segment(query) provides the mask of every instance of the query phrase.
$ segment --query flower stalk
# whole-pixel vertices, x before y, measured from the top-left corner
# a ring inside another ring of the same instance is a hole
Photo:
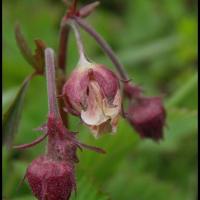
[[[54,53],[52,49],[50,48],[46,48],[45,51],[45,63],[46,73],[47,85],[48,101],[48,105],[49,115],[53,114],[57,119],[60,115],[59,114],[58,103],[57,105],[56,90],[55,73],[55,68]]]
[[[60,36],[59,43],[58,60],[58,67],[63,71],[65,71],[67,63],[67,48],[68,40],[70,29],[70,27],[66,25],[64,27],[61,22]]]
[[[76,38],[76,41],[79,53],[80,59],[81,60],[85,60],[85,54],[84,47],[82,42],[80,33],[79,29],[77,25],[74,21],[75,20],[70,20],[69,23],[73,30]]]
[[[74,21],[82,28],[93,38],[96,40],[96,41],[107,55],[111,60],[118,71],[120,76],[123,80],[129,80],[128,74],[126,72],[123,65],[121,63],[118,58],[115,54],[113,50],[112,49],[103,38],[103,37],[98,34],[87,22],[79,17],[75,16],[73,16]]]

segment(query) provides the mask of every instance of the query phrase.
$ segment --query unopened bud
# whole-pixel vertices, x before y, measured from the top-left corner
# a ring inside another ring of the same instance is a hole
[[[163,138],[163,129],[165,124],[166,114],[166,113],[161,100],[159,97],[154,97],[152,98],[143,98],[139,100],[130,106],[127,113],[127,119],[128,119],[130,123],[140,135],[143,138],[150,138],[157,141]]]
[[[39,200],[68,200],[70,197],[71,193],[75,188],[75,181],[73,168],[69,163],[61,161],[56,161],[51,159],[46,156],[41,156],[32,162],[29,166],[27,170],[26,177],[33,193],[35,197]]]

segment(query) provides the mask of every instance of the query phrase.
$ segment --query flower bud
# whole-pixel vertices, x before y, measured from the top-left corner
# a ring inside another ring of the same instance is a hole
[[[68,111],[75,115],[80,116],[83,122],[89,127],[96,137],[97,137],[102,133],[110,131],[115,132],[116,127],[118,122],[119,116],[121,109],[121,101],[120,86],[119,81],[116,75],[112,71],[108,69],[104,66],[100,64],[95,64],[84,60],[84,62],[79,62],[78,66],[74,70],[68,80],[65,84],[63,88],[63,95],[65,100],[66,106]]]
[[[130,123],[140,135],[143,138],[150,138],[157,141],[163,138],[163,128],[165,124],[166,113],[161,101],[162,100],[158,97],[154,97],[150,98],[143,98],[139,99],[133,104],[129,107],[127,114],[127,119],[128,119]]]
[[[142,87],[141,89],[138,85],[134,85],[128,81],[128,83],[127,81],[124,85],[123,91],[126,96],[130,99],[135,97],[139,97],[140,96],[142,92]]]
[[[42,200],[48,199],[49,200],[68,200],[70,197],[71,193],[75,188],[75,181],[73,167],[67,162],[60,161],[56,161],[51,159],[46,156],[41,156],[32,162],[29,166],[26,173],[26,177],[33,193],[37,199]]]

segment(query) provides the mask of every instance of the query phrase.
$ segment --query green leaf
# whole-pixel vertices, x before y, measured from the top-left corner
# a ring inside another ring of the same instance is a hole
[[[41,40],[39,39],[35,40],[36,49],[34,54],[32,54],[32,52],[21,31],[19,24],[18,23],[15,27],[15,37],[19,48],[23,56],[28,63],[39,73],[43,73],[44,69],[44,50],[46,47],[45,43]]]
[[[36,198],[30,195],[31,196],[23,196],[15,198],[12,199],[14,200],[19,200],[23,199],[24,200],[35,200]]]
[[[12,98],[16,95],[17,91],[17,89],[18,88],[14,87],[10,89],[9,89],[4,92],[3,92],[2,96],[2,100],[3,114],[4,112],[7,108],[11,102]]]
[[[119,55],[122,61],[125,65],[131,65],[141,63],[142,61],[155,59],[156,58],[169,52],[171,52],[179,46],[180,46],[181,42],[180,38],[179,38],[174,35],[163,38],[159,39],[158,39],[148,44],[148,43],[144,45],[139,46],[136,48],[129,48],[126,50],[119,52]]]
[[[164,200],[167,199],[174,199],[179,200],[194,199],[197,188],[195,176],[197,172],[196,170],[197,164],[196,158],[197,146],[197,136],[196,132],[197,128],[197,114],[195,111],[180,109],[170,109],[168,112],[168,127],[165,134],[165,139],[158,144],[150,140],[144,140],[139,143],[134,150],[129,149],[127,157],[124,153],[124,161],[121,160],[119,167],[113,176],[110,176],[109,180],[103,183],[103,189],[111,194],[111,197],[116,200],[121,199],[139,199],[143,200],[160,199]],[[106,169],[111,166],[107,165]],[[168,192],[168,196],[164,195]],[[125,192],[119,192],[121,191],[127,191]]]
[[[114,174],[120,163],[131,149],[132,151],[137,145],[138,140],[139,138],[137,134],[135,133],[133,129],[125,120],[121,119],[121,121],[119,125],[117,133],[114,135],[110,135],[108,134],[98,140],[94,140],[92,136],[90,136],[88,132],[80,131],[82,133],[79,135],[84,137],[84,143],[91,144],[100,147],[106,151],[106,155],[101,155],[93,152],[87,151],[81,152],[80,155],[80,163],[78,167],[85,170],[90,176],[95,177],[95,179],[99,184],[103,184],[108,178]],[[86,135],[87,135],[91,138],[86,139]]]
[[[72,196],[71,200],[86,200],[84,199],[91,200],[108,200],[109,198],[108,196],[97,189],[93,182],[89,178],[85,176],[80,176],[82,177],[78,177],[77,186],[77,193],[72,195]]]
[[[3,174],[4,181],[3,196],[7,199],[12,199],[17,196],[19,196],[31,194],[28,186],[26,183],[26,181],[22,181],[26,172],[26,171],[28,164],[29,163],[23,162],[21,159],[20,161],[16,160],[13,159],[14,155],[12,151],[10,154],[10,159],[7,163],[7,168],[4,169]],[[7,150],[7,149],[5,147],[4,155]],[[12,171],[12,176],[10,176],[10,172]],[[22,198],[20,199],[24,199],[26,198]],[[33,198],[31,199],[36,199],[34,198]],[[13,155],[11,155],[12,153]]]
[[[156,60],[154,59],[162,56],[170,52],[172,52],[180,46],[181,42],[180,38],[174,35],[166,37],[158,39],[152,42],[135,47],[127,47],[123,50],[120,50],[117,54],[122,62],[126,67],[133,66],[133,65],[136,67],[141,65],[136,65],[138,64],[145,61],[149,61]],[[105,58],[101,56],[96,59],[103,61],[104,62],[105,62]]]
[[[197,73],[194,73],[192,77],[191,75],[191,78],[182,85],[182,87],[175,91],[173,95],[170,98],[167,103],[167,107],[172,107],[176,106],[181,102],[182,102],[185,97],[189,94],[190,94],[190,91],[197,86]]]
[[[15,36],[17,43],[18,46],[22,54],[27,62],[35,68],[36,64],[35,60],[32,54],[32,52],[30,48],[27,43],[27,42],[24,37],[21,31],[20,25],[18,24],[16,24],[15,29]]]
[[[187,198],[184,198],[184,194],[182,194],[180,190],[178,190],[175,184],[162,180],[150,173],[146,172],[141,172],[140,168],[136,169],[134,162],[131,163],[126,160],[125,162],[121,164],[117,172],[113,178],[112,176],[112,178],[108,184],[105,189],[111,194],[111,198],[117,200],[125,199],[150,200],[159,199],[166,200],[170,199],[177,200],[184,200]]]
[[[88,133],[81,131],[81,133],[85,139],[84,142],[89,144],[93,143],[93,145],[103,148],[107,153],[104,155],[99,155],[92,152],[85,151],[80,153],[80,163],[78,167],[84,169],[90,168],[86,172],[95,178],[95,179],[100,185],[105,183],[116,171],[122,160],[126,158],[129,154],[134,152],[138,147],[140,145],[149,145],[157,151],[160,149],[168,150],[176,148],[177,141],[184,135],[188,134],[195,131],[197,126],[196,116],[196,112],[181,110],[175,110],[167,110],[168,115],[167,120],[167,126],[165,130],[165,139],[158,144],[148,139],[144,140],[139,139],[138,135],[127,122],[121,120],[120,125],[117,132],[114,136],[105,135],[105,136],[96,141],[92,140],[86,140],[86,133],[88,136]]]
[[[30,75],[25,79],[18,92],[15,98],[6,112],[4,113],[3,118],[3,144],[6,143],[9,147],[12,143],[13,139],[18,127],[22,111],[24,99],[29,83],[33,75]]]

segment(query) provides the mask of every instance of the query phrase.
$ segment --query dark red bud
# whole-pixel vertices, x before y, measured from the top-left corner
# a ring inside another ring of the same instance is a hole
[[[130,82],[126,82],[124,85],[124,94],[129,98],[135,97],[139,97],[141,95],[142,91],[142,90],[139,86],[131,84]]]
[[[165,124],[166,114],[165,110],[162,103],[161,98],[157,97],[152,97],[154,98],[143,98],[139,100],[135,103],[130,106],[127,113],[127,119],[128,119],[130,123],[140,135],[143,138],[150,138],[157,141],[163,138],[163,129]]]
[[[60,161],[56,161],[51,159],[46,156],[41,156],[32,162],[29,166],[27,170],[26,177],[33,193],[35,197],[39,200],[68,200],[70,197],[71,193],[75,188],[75,183],[74,170],[72,166],[67,162]]]

